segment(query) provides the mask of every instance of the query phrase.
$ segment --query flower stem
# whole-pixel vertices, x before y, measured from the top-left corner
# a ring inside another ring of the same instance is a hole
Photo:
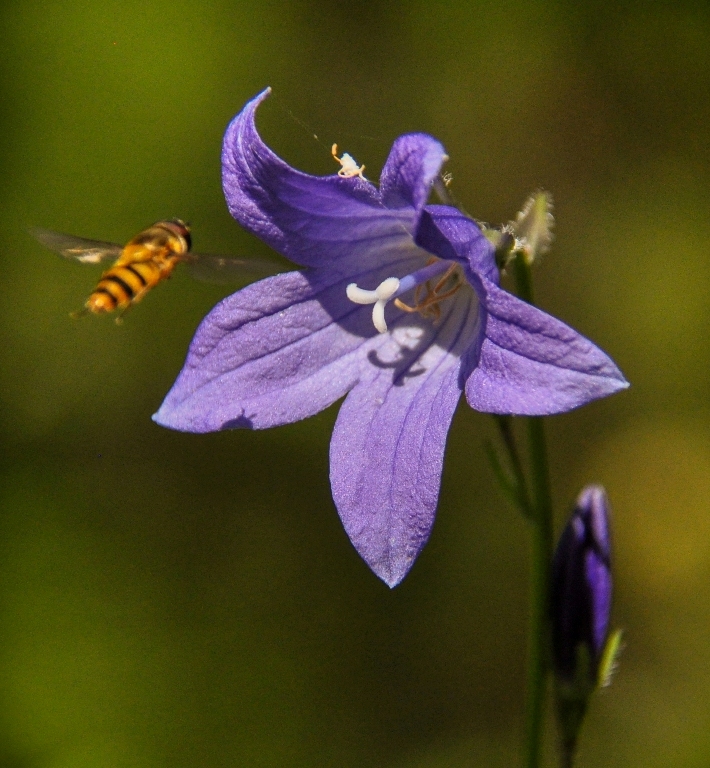
[[[517,446],[513,429],[513,418],[508,415],[494,415],[503,442],[507,451],[512,475],[512,482],[508,480],[508,485],[513,502],[519,507],[524,516],[531,518],[535,515],[528,491],[524,468]]]
[[[525,768],[538,768],[540,764],[549,661],[550,633],[548,604],[550,573],[553,551],[552,502],[544,425],[541,417],[528,417],[527,428],[530,461],[532,514],[531,585],[526,705],[526,722],[524,764]],[[521,253],[514,261],[517,292],[522,299],[533,305],[532,277],[530,265]]]
[[[539,767],[544,718],[550,639],[549,614],[548,606],[550,570],[553,550],[552,531],[552,508],[544,427],[541,417],[528,418],[528,434],[532,479],[533,508],[535,515],[532,521],[531,584],[526,710],[526,749],[524,765],[528,768]]]

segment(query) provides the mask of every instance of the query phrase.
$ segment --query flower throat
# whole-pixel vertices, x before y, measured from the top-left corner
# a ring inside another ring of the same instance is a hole
[[[455,294],[463,286],[461,271],[458,264],[451,264],[432,288],[432,280],[428,280],[415,288],[414,299],[414,305],[410,306],[398,298],[393,299],[396,307],[409,313],[418,312],[422,317],[437,320],[441,317],[441,302]],[[428,266],[437,262],[437,258],[433,258],[426,262]]]
[[[431,258],[423,268],[402,278],[390,277],[381,282],[374,290],[365,290],[352,283],[347,286],[346,292],[349,299],[358,304],[373,305],[372,319],[375,327],[381,334],[388,330],[384,315],[386,304],[392,299],[398,308],[410,313],[418,312],[422,317],[437,319],[441,316],[440,303],[453,295],[465,284],[458,263]],[[399,297],[412,290],[414,289],[414,305],[411,306],[401,301]]]

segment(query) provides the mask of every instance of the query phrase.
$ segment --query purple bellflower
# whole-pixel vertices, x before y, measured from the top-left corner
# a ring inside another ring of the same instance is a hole
[[[579,689],[582,699],[599,684],[599,667],[605,648],[608,633],[612,594],[611,551],[608,498],[603,487],[590,485],[584,488],[578,498],[572,514],[562,534],[554,556],[552,576],[551,611],[553,638],[553,658],[556,675],[560,683],[574,689]]]
[[[305,270],[276,275],[246,287],[218,304],[197,329],[184,367],[154,419],[163,426],[194,433],[241,427],[259,429],[290,423],[315,414],[344,396],[331,441],[330,473],[333,498],[349,538],[372,570],[391,587],[401,582],[429,537],[437,503],[446,436],[462,390],[473,409],[496,414],[551,414],[567,411],[628,386],[622,374],[607,355],[566,325],[501,289],[493,248],[474,222],[455,208],[426,203],[446,156],[443,146],[428,134],[406,134],[395,141],[376,188],[349,155],[343,155],[339,174],[317,178],[289,167],[263,143],[255,128],[255,110],[269,93],[267,89],[244,107],[227,128],[222,151],[223,186],[230,213],[243,227]]]

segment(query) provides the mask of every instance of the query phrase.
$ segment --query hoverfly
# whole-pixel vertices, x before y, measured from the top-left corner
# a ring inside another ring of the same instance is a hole
[[[231,278],[250,273],[263,276],[279,272],[279,266],[274,262],[192,253],[190,227],[179,218],[157,222],[135,236],[123,247],[117,244],[81,238],[40,228],[31,229],[30,233],[42,244],[66,258],[85,264],[102,264],[113,261],[112,265],[102,275],[96,287],[86,301],[83,308],[73,313],[72,318],[89,313],[99,314],[122,310],[115,322],[120,323],[123,315],[134,304],[141,300],[149,290],[170,276],[179,262],[189,263],[193,276],[203,280]]]

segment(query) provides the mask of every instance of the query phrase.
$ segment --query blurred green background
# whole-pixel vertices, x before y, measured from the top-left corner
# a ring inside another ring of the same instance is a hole
[[[501,500],[481,447],[494,434],[492,421],[461,404],[450,434],[439,513],[430,543],[404,583],[392,592],[366,569],[344,535],[329,494],[326,453],[337,406],[303,423],[263,433],[177,434],[150,421],[179,370],[200,317],[233,288],[198,283],[181,273],[153,292],[117,328],[109,318],[69,319],[95,285],[100,269],[64,263],[25,233],[33,225],[121,243],[159,218],[178,216],[192,222],[195,250],[257,256],[268,250],[229,218],[221,193],[219,156],[222,131],[241,105],[268,84],[275,92],[258,117],[263,136],[289,162],[312,173],[332,173],[331,142],[366,165],[373,179],[396,136],[415,129],[432,133],[446,144],[457,199],[477,218],[497,224],[512,218],[530,191],[543,186],[556,196],[556,243],[535,272],[538,303],[602,345],[634,384],[628,392],[548,421],[558,525],[583,483],[604,482],[615,511],[616,596],[614,623],[626,631],[626,647],[614,685],[593,702],[577,763],[582,766],[707,766],[710,762],[710,299],[707,256],[710,239],[710,7],[707,3],[497,2],[163,2],[159,0],[5,0],[0,11],[2,306],[2,510],[0,539],[0,764],[4,768],[295,766],[406,768],[516,765],[521,734],[526,621],[528,536],[524,522]],[[554,764],[553,728],[546,751]]]

